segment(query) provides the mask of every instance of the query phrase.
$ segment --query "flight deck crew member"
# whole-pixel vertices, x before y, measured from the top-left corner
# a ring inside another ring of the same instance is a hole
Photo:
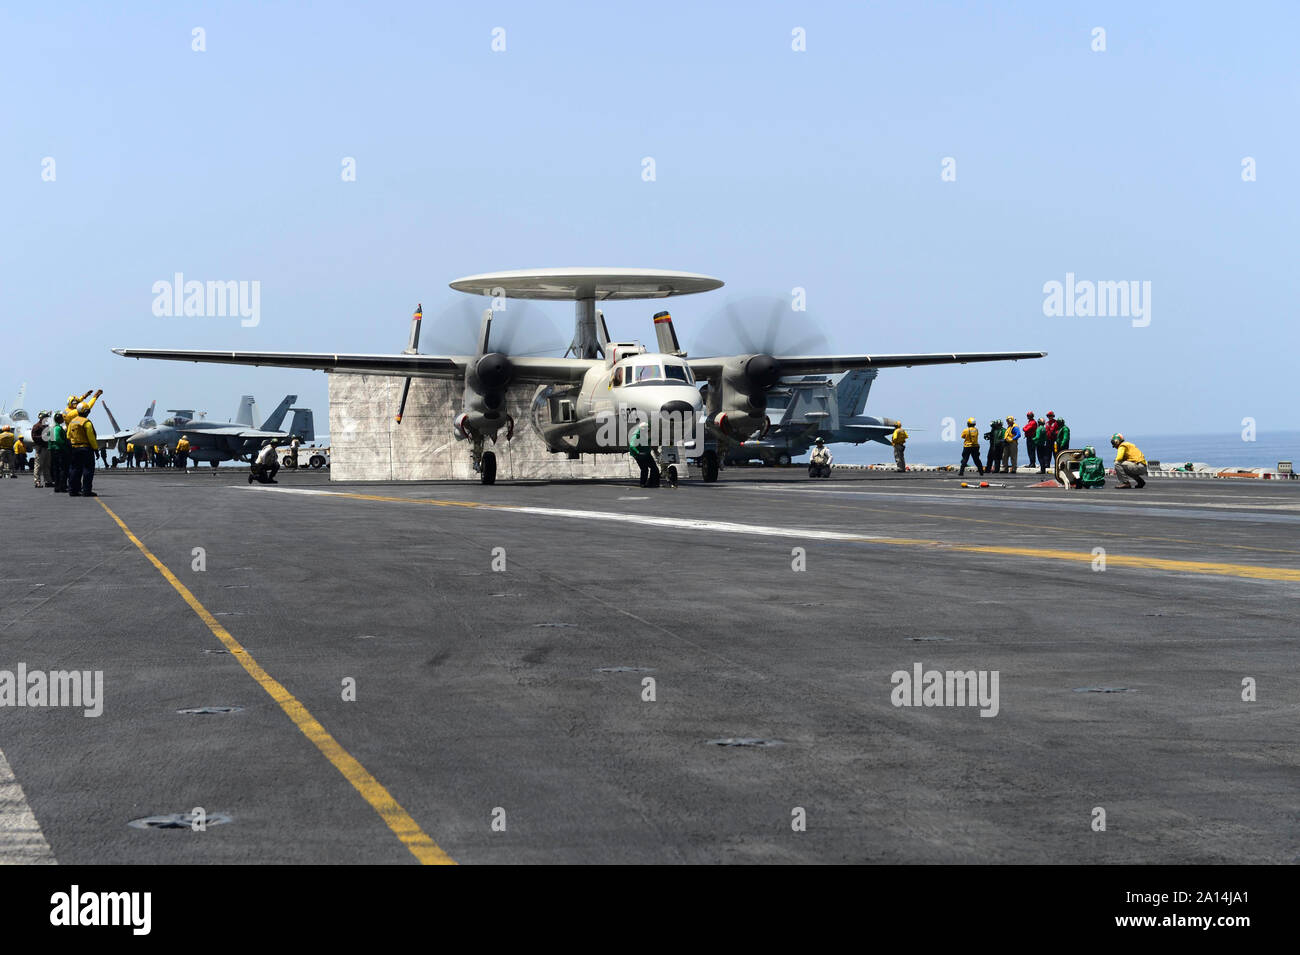
[[[35,448],[34,473],[34,487],[54,487],[50,467],[50,452],[47,433],[51,427],[49,420],[50,412],[44,411],[39,413],[37,422],[32,429],[31,436]]]
[[[1003,471],[1008,473],[1015,474],[1017,470],[1018,454],[1018,441],[1022,433],[1020,428],[1016,426],[1014,416],[1008,415],[1006,419],[1006,426],[1004,430],[1003,453]]]
[[[1038,433],[1040,429],[1040,423],[1035,418],[1035,413],[1031,411],[1026,414],[1026,422],[1022,429],[1025,449],[1028,465],[1030,469],[1037,463]]]
[[[660,475],[658,467],[653,455],[646,445],[647,422],[642,421],[637,424],[629,436],[629,454],[634,458],[640,469],[639,486],[652,488],[660,486]]]
[[[68,492],[69,460],[70,454],[64,416],[61,412],[56,412],[49,442],[51,458],[51,471],[54,481],[54,493],[64,493]]]
[[[1070,430],[1063,418],[1057,418],[1058,428],[1055,440],[1055,450],[1058,452],[1070,449]]]
[[[183,434],[176,444],[176,467],[182,470],[187,470],[188,457],[191,446],[187,436]]]
[[[274,444],[269,438],[264,443],[257,456],[255,462],[260,471],[265,474],[269,483],[277,483],[275,476],[280,468],[279,458]]]
[[[13,451],[14,457],[14,477],[16,477],[26,469],[26,447],[19,435],[15,434]]]
[[[1044,473],[1048,466],[1055,467],[1056,439],[1060,426],[1053,411],[1049,411],[1045,421],[1041,423],[1039,430],[1039,452],[1040,474]]]
[[[1003,453],[1004,427],[1000,419],[992,419],[990,429],[982,436],[990,442],[985,470],[991,473],[1000,473]]]
[[[101,389],[96,391],[88,391],[82,396],[69,396],[67,406],[63,412],[65,427],[69,427],[72,421],[77,415],[79,406],[84,403],[87,408],[87,416],[103,392]]]
[[[299,456],[300,439],[295,435],[290,443],[290,452],[288,456],[289,467],[295,469],[299,467],[298,454]]]
[[[1130,480],[1135,481],[1138,489],[1145,487],[1144,477],[1147,473],[1146,459],[1140,450],[1131,442],[1125,440],[1123,435],[1117,433],[1111,437],[1111,445],[1118,450],[1114,465],[1114,473],[1118,483],[1115,487],[1126,489],[1131,488]]]
[[[985,473],[980,460],[979,433],[975,424],[975,420],[972,416],[967,422],[967,426],[961,434],[963,441],[963,448],[959,476],[963,476],[968,460],[972,461],[981,476]]]
[[[905,452],[905,445],[908,438],[908,433],[904,430],[901,421],[889,438],[893,447],[896,466],[897,470],[901,472],[906,471]]]
[[[71,459],[69,473],[69,496],[98,496],[93,490],[93,481],[95,465],[95,454],[99,447],[93,425],[87,416],[90,410],[89,405],[84,402],[77,407],[77,414],[70,423],[67,428]]]
[[[13,472],[13,465],[15,437],[13,427],[7,425],[0,429],[0,478],[15,476]]]
[[[826,469],[826,475],[829,476],[830,472],[830,468],[833,458],[832,454],[826,446],[823,438],[819,436],[815,440],[815,445],[810,455],[810,473],[814,467],[819,470],[824,466]]]

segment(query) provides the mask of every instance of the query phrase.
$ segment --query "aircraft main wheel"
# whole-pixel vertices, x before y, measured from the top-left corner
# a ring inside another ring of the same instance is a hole
[[[666,481],[669,487],[674,488],[678,485],[678,473],[675,465],[668,465],[664,472]]]
[[[776,463],[781,466],[788,466],[792,460],[791,455],[783,452],[778,455],[776,459]]]
[[[710,450],[706,450],[701,459],[701,469],[704,483],[711,483],[717,481],[719,470],[719,466],[718,457],[716,451]]]
[[[495,483],[496,471],[496,460],[494,452],[484,452],[481,461],[480,473],[481,475],[481,483],[485,485],[491,485]]]
[[[314,455],[310,458],[309,462],[311,469],[318,470],[324,467],[325,463],[324,457],[320,455]]]
[[[248,478],[248,483],[251,485],[254,481],[254,477],[252,473],[250,471]]]

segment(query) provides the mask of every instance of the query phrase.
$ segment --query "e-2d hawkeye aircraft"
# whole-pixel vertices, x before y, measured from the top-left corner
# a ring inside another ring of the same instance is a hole
[[[696,358],[682,352],[667,311],[655,316],[656,352],[636,342],[612,342],[596,302],[664,298],[718,289],[724,282],[706,275],[666,270],[598,268],[562,268],[485,273],[451,281],[451,289],[489,297],[504,310],[506,298],[576,302],[575,334],[564,357],[514,356],[491,347],[492,308],[484,312],[474,355],[423,355],[418,352],[422,308],[413,315],[407,349],[400,353],[260,352],[113,348],[124,357],[322,370],[328,372],[406,377],[397,414],[399,426],[412,378],[423,377],[460,381],[464,387],[461,410],[452,412],[454,436],[469,442],[475,468],[484,484],[495,483],[496,461],[484,442],[513,437],[516,423],[506,410],[506,390],[517,384],[537,385],[531,405],[532,423],[549,451],[574,458],[583,453],[626,453],[629,421],[651,422],[650,445],[663,462],[676,458],[697,460],[705,482],[717,480],[721,455],[732,445],[767,431],[768,393],[784,378],[871,368],[1044,358],[1040,351],[865,355],[781,355],[752,353]]]
[[[253,423],[253,396],[243,396],[235,421],[227,422],[213,421],[202,417],[196,418],[191,409],[168,409],[168,416],[159,425],[152,422],[130,435],[129,442],[136,447],[164,446],[174,448],[182,434],[190,441],[189,457],[196,462],[208,461],[215,468],[222,461],[248,458],[255,453],[265,438],[284,442],[296,436],[304,442],[315,441],[314,418],[311,409],[290,407],[297,401],[297,395],[287,395],[259,429]],[[287,432],[279,429],[288,411],[295,415]]]

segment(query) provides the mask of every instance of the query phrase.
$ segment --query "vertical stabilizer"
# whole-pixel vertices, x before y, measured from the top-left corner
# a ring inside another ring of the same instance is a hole
[[[653,319],[658,351],[665,354],[681,354],[680,346],[675,331],[670,313],[665,310],[655,314]]]
[[[297,437],[301,440],[309,443],[315,441],[314,418],[312,410],[308,408],[292,408],[293,416],[288,430],[291,437]]]
[[[265,421],[260,430],[269,431],[275,431],[280,430],[284,419],[289,409],[296,400],[298,396],[294,395],[287,395]]]
[[[878,368],[866,368],[853,370],[844,374],[836,386],[836,396],[840,416],[858,416],[863,414],[871,386],[878,374]]]
[[[245,395],[241,397],[237,413],[233,422],[251,428],[256,428],[253,416],[254,398],[252,395]]]

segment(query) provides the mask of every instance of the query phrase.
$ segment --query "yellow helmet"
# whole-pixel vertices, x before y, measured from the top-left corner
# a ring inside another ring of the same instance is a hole
[[[973,417],[969,417],[967,421],[967,425],[970,426],[974,426],[975,424],[975,420]]]
[[[1006,423],[1013,424],[1015,420],[1014,416],[1008,415],[1006,418]]]
[[[77,396],[73,395],[69,395],[67,402],[67,407],[72,407],[76,405],[79,400]]]
[[[88,414],[90,410],[89,405],[84,402],[77,405],[77,414],[83,416]]]

